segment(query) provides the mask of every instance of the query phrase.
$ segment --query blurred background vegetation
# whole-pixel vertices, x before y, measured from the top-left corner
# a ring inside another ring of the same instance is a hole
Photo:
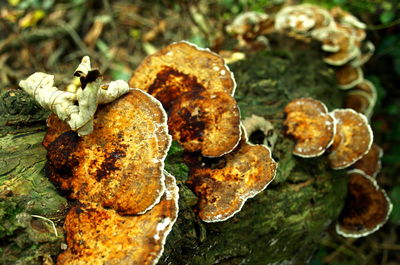
[[[388,191],[394,206],[389,222],[379,231],[365,238],[355,239],[346,239],[337,235],[331,227],[323,237],[311,264],[352,265],[373,264],[400,265],[400,86],[400,4],[398,0],[337,0],[303,1],[261,0],[197,0],[193,1],[145,0],[131,1],[85,0],[58,1],[54,0],[2,0],[0,6],[0,91],[18,88],[18,81],[36,71],[56,73],[56,80],[65,85],[70,82],[74,68],[78,63],[83,55],[89,55],[104,74],[105,80],[127,79],[145,56],[172,42],[184,39],[216,51],[220,50],[229,41],[225,28],[237,15],[245,11],[268,11],[275,10],[288,3],[310,2],[329,8],[339,5],[364,21],[367,25],[368,37],[377,47],[374,57],[364,66],[365,77],[376,85],[378,92],[378,100],[372,120],[376,143],[384,149],[383,168],[378,178],[379,184]]]

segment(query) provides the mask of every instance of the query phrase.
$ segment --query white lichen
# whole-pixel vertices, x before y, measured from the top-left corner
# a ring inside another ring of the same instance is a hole
[[[93,116],[96,111],[98,104],[102,104],[109,103],[131,90],[126,82],[122,80],[117,80],[105,85],[100,84],[99,72],[96,70],[92,70],[89,57],[85,56],[76,70],[74,75],[80,77],[81,82],[81,86],[76,88],[76,90],[65,91],[61,90],[54,86],[54,76],[45,73],[39,72],[34,73],[25,80],[23,80],[18,84],[22,88],[38,102],[42,107],[51,111],[56,114],[59,118],[67,123],[75,131],[81,136],[90,134],[93,130]]]

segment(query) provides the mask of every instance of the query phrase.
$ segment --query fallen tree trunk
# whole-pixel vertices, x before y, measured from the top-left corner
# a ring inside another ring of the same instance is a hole
[[[197,198],[186,185],[188,171],[183,162],[183,151],[177,144],[173,144],[166,162],[166,170],[175,175],[180,188],[179,217],[168,239],[159,264],[306,264],[311,257],[323,232],[337,217],[343,204],[346,191],[346,180],[340,172],[329,169],[325,157],[306,159],[295,157],[291,154],[293,142],[283,135],[283,108],[291,99],[307,96],[321,100],[332,110],[341,106],[342,96],[334,81],[334,71],[324,64],[316,46],[314,51],[310,49],[267,51],[260,52],[232,65],[238,85],[236,95],[243,118],[255,114],[271,121],[278,136],[272,155],[279,164],[277,175],[273,183],[264,191],[246,202],[242,210],[229,220],[218,223],[205,223],[198,219],[193,210]],[[46,113],[40,109],[21,91],[2,92],[1,104],[0,201],[0,237],[1,241],[0,264],[39,264],[50,261],[60,252],[63,245],[62,225],[68,204],[65,198],[58,194],[45,175],[45,149],[40,145],[44,134]],[[54,223],[58,232],[54,230],[50,221]],[[18,102],[20,109],[14,107]]]

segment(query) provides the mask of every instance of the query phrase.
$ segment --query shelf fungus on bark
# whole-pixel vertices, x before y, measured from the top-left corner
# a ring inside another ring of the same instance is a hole
[[[299,98],[291,101],[284,109],[286,116],[284,123],[286,130],[286,134],[294,138],[296,143],[292,154],[302,157],[315,157],[323,154],[325,151],[333,142],[336,129],[334,118],[329,114],[325,105],[320,101],[310,98]]]
[[[106,209],[94,203],[87,202],[78,204],[71,209],[67,215],[64,226],[66,233],[66,239],[68,246],[67,250],[59,255],[57,264],[81,265],[86,264],[98,265],[103,264],[117,265],[124,264],[140,264],[147,265],[156,264],[162,254],[166,238],[177,218],[178,212],[178,189],[173,176],[165,172],[165,181],[166,189],[159,203],[146,213],[141,215],[132,215],[122,216],[112,209]]]
[[[336,225],[336,229],[337,233],[345,237],[351,237],[356,238],[366,236],[376,231],[387,221],[392,209],[392,205],[385,191],[379,187],[375,179],[357,170],[349,171],[348,193],[344,208],[341,213],[338,221]]]
[[[371,82],[367,80],[363,80],[363,81],[354,87],[350,90],[348,92],[345,97],[345,108],[349,108],[353,109],[358,112],[362,113],[368,118],[370,118],[373,112],[373,109],[376,103],[377,98],[377,94],[375,86]]]
[[[303,34],[309,33],[313,30],[320,28],[331,27],[333,22],[333,18],[328,11],[318,6],[310,4],[299,4],[301,5],[288,6],[281,9],[276,15],[275,22],[275,26],[276,30],[281,31],[290,31]]]
[[[322,44],[322,49],[327,52],[328,52],[323,59],[325,63],[336,66],[340,66],[345,64],[357,57],[360,53],[359,49],[356,47],[354,38],[352,38],[348,32],[339,29],[335,27],[331,28],[323,28],[313,31],[312,35],[314,39],[319,40]]]
[[[80,77],[81,85],[77,90],[72,92],[59,90],[54,84],[54,76],[39,72],[34,73],[25,80],[22,80],[19,84],[28,94],[34,97],[43,108],[50,110],[69,125],[71,129],[75,131],[80,135],[87,135],[91,133],[93,129],[93,116],[96,111],[98,104],[109,103],[122,95],[130,91],[128,84],[124,81],[120,80],[114,81],[106,85],[100,85],[100,71],[91,68],[90,60],[88,56],[84,56],[74,75]]]
[[[269,47],[268,39],[261,35],[269,34],[275,31],[274,22],[273,18],[267,14],[259,12],[252,11],[248,11],[243,13],[236,17],[232,23],[226,27],[226,31],[237,39],[239,43],[239,47],[265,48]]]
[[[182,41],[169,45],[152,55],[147,57],[135,71],[129,82],[132,87],[137,87],[156,97],[163,105],[169,116],[169,129],[174,138],[182,145],[184,149],[191,152],[200,151],[203,156],[218,157],[232,151],[237,145],[240,139],[240,113],[233,96],[236,84],[233,75],[220,56],[206,49],[201,49],[187,42]],[[226,136],[227,131],[229,136]]]
[[[171,109],[168,120],[168,124],[173,138],[178,139],[185,144],[183,145],[186,151],[193,152],[199,150],[204,154],[211,156],[218,156],[227,152],[227,146],[229,151],[232,146],[236,146],[238,142],[238,133],[236,129],[240,124],[240,113],[236,101],[228,94],[221,92],[210,93],[205,91],[201,93],[192,92],[183,94],[174,104]]]
[[[272,150],[276,141],[278,136],[274,131],[274,127],[271,122],[260,116],[252,114],[250,117],[246,117],[242,122],[245,131],[247,136],[250,143],[255,144],[262,144],[268,146]]]
[[[349,64],[347,64],[336,69],[335,76],[336,74],[336,79],[337,83],[341,89],[349,89],[359,84],[363,81],[363,72],[360,67],[355,67]]]
[[[328,158],[331,168],[336,169],[342,169],[350,166],[363,157],[369,150],[373,141],[373,133],[365,115],[358,113],[351,109],[338,109],[331,112],[336,121],[336,132],[333,143],[329,150]]]
[[[383,151],[381,147],[376,144],[372,144],[371,148],[370,149],[367,154],[366,154],[359,160],[354,164],[350,167],[353,169],[356,169],[361,171],[367,175],[371,176],[371,177],[375,178],[380,171],[381,169],[381,158],[383,155]]]
[[[104,207],[111,208],[122,214],[137,214],[145,212],[157,203],[164,191],[164,176],[162,172],[165,158],[171,143],[171,137],[168,133],[166,113],[159,101],[141,90],[133,89],[128,94],[109,104],[100,107],[94,117],[94,129],[91,134],[81,137],[71,130],[65,132],[51,128],[45,138],[47,145],[48,152],[47,156],[48,160],[47,171],[50,179],[61,189],[69,193],[69,198],[79,200],[83,202],[93,202],[98,203]],[[61,122],[52,120],[49,125],[57,127]],[[48,144],[53,137],[57,139]]]
[[[374,44],[370,41],[367,41],[360,44],[360,52],[358,56],[353,60],[352,59],[351,63],[354,67],[361,66],[367,62],[372,56],[375,50],[375,48]]]
[[[239,146],[232,152],[220,158],[207,158],[195,153],[189,153],[185,155],[185,160],[190,170],[188,184],[194,192],[199,198],[196,210],[200,219],[206,222],[217,222],[224,221],[230,218],[240,211],[247,199],[251,198],[263,191],[274,178],[276,173],[277,164],[271,156],[271,152],[267,146],[263,145],[253,145],[248,143],[245,131]]]

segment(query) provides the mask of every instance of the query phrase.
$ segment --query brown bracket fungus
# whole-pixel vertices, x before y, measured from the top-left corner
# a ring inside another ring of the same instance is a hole
[[[328,147],[332,144],[335,133],[335,122],[331,115],[329,114],[325,105],[320,101],[310,98],[300,98],[292,100],[285,108],[284,111],[286,114],[286,118],[284,125],[286,128],[286,134],[292,137],[297,141],[292,154],[302,157],[315,157],[323,154]]]
[[[174,177],[165,172],[166,190],[160,202],[143,215],[126,216],[122,216],[112,209],[106,209],[101,207],[94,203],[84,203],[72,208],[67,215],[64,227],[66,231],[67,235],[66,239],[68,246],[67,250],[59,255],[57,264],[82,265],[88,264],[93,265],[107,264],[114,265],[132,264],[149,265],[156,264],[162,253],[166,238],[177,218],[178,212],[178,188],[176,185]]]
[[[234,36],[239,42],[239,47],[245,47],[249,46],[254,48],[255,47],[260,46],[263,48],[270,46],[268,40],[262,35],[271,33],[275,31],[274,23],[274,19],[267,14],[259,12],[252,11],[248,11],[243,13],[236,17],[232,23],[226,27],[226,31],[230,34]]]
[[[345,237],[351,237],[356,238],[366,236],[376,231],[387,221],[392,209],[392,205],[385,191],[379,188],[376,180],[360,171],[352,170],[349,174],[348,193],[344,208],[341,213],[336,228],[337,233]]]
[[[137,87],[156,97],[162,103],[170,118],[169,125],[170,132],[179,143],[188,151],[200,151],[204,156],[215,157],[221,156],[233,150],[237,145],[240,139],[240,117],[238,108],[233,96],[236,84],[232,74],[220,56],[206,49],[201,49],[187,42],[178,42],[167,46],[152,55],[147,57],[135,71],[129,82],[132,87]],[[229,133],[229,140],[222,146],[225,136],[221,134],[222,130]],[[175,127],[176,122],[183,125]],[[189,131],[185,126],[191,127]],[[211,106],[215,103],[219,106]],[[225,106],[220,104],[230,104]]]
[[[375,106],[377,98],[377,94],[375,86],[371,82],[367,80],[363,80],[363,81],[350,90],[348,92],[345,97],[345,107],[353,109],[358,112],[362,113],[368,118],[370,118],[372,114],[374,106]]]
[[[49,178],[63,190],[70,192],[69,197],[84,202],[94,202],[115,210],[122,214],[136,214],[145,212],[157,203],[164,191],[164,177],[162,172],[166,155],[171,143],[171,138],[168,134],[167,121],[167,116],[160,103],[155,98],[140,90],[134,88],[131,92],[117,100],[98,109],[94,117],[94,131],[87,136],[79,137],[72,131],[65,132],[48,145],[48,170]],[[60,123],[52,121],[55,126]],[[50,135],[57,131],[51,130]],[[55,136],[45,136],[49,139]]]
[[[339,30],[335,27],[331,28],[321,28],[314,31],[312,33],[313,38],[321,42],[323,50],[329,52],[323,59],[324,62],[331,65],[338,66],[343,65],[355,58],[360,54],[359,50],[355,45],[355,41],[348,32]]]
[[[362,114],[358,113],[351,109],[338,109],[331,112],[336,121],[336,132],[333,143],[329,151],[328,159],[332,169],[342,169],[350,166],[363,157],[369,150],[373,141],[373,133],[366,117]]]
[[[274,127],[272,123],[264,118],[253,114],[249,117],[246,117],[242,122],[245,131],[250,143],[257,144],[262,144],[268,146],[272,150],[276,141],[278,137],[274,131]]]
[[[277,14],[275,20],[275,26],[276,30],[281,31],[286,30],[294,32],[303,34],[319,28],[331,27],[333,22],[333,18],[328,11],[318,6],[310,4],[299,4],[301,5],[288,6],[281,9]]]
[[[337,68],[335,73],[336,75],[336,79],[337,83],[341,89],[349,89],[359,84],[363,81],[363,72],[360,67],[355,67],[349,64],[348,64],[341,67]]]
[[[220,158],[204,158],[193,153],[187,155],[185,159],[190,169],[188,184],[199,198],[198,204],[196,209],[201,220],[205,222],[218,222],[227,220],[240,211],[247,199],[251,198],[263,191],[274,178],[276,173],[277,164],[273,159],[270,151],[268,147],[263,145],[254,145],[247,143],[247,138],[244,132],[241,142],[237,148],[232,152]]]
[[[354,164],[350,167],[353,169],[356,169],[361,171],[367,175],[372,177],[375,178],[380,171],[381,169],[381,158],[383,155],[383,151],[381,147],[380,147],[376,144],[372,144],[371,148],[370,149],[367,154],[366,154],[359,160]]]

